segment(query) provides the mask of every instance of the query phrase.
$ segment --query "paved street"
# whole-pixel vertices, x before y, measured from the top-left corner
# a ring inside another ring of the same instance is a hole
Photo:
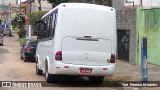
[[[20,46],[18,42],[16,41],[18,40],[17,35],[16,37],[14,33],[14,36],[12,37],[4,37],[4,46],[0,46],[0,81],[45,81],[45,77],[44,75],[40,76],[42,75],[39,76],[35,74],[35,62],[24,62],[24,61],[20,59],[19,50],[20,52]],[[63,84],[58,84],[52,83],[48,85],[52,86],[54,87],[48,88],[46,90],[55,88],[61,90],[73,90],[78,89],[79,86],[84,87],[84,90],[91,90],[89,89],[96,90],[106,90],[105,84],[103,85],[97,85],[97,87],[94,86],[96,85],[91,84],[87,84],[89,83],[84,79],[84,83],[86,84],[80,84],[82,83],[76,84],[74,85],[73,83],[68,85],[69,84],[61,83]],[[7,88],[7,90],[13,89],[11,88]],[[116,90],[114,87],[113,89],[109,88],[112,90]],[[34,89],[38,89],[36,88],[31,88]],[[93,86],[95,87],[93,88],[92,86]],[[41,90],[43,88],[39,89]],[[69,88],[64,88],[67,87]],[[2,89],[1,87],[0,90]],[[4,88],[3,90],[5,90]],[[101,87],[102,86],[104,87]],[[63,88],[60,88],[61,87]]]
[[[35,72],[35,62],[24,62],[24,61],[20,59],[19,50],[20,52],[20,46],[18,42],[17,41],[18,39],[16,35],[14,33],[14,37],[4,37],[4,46],[0,46],[0,81],[45,81],[45,77],[44,75],[40,76],[36,75]],[[140,73],[140,65],[131,65],[126,62],[119,60],[117,60],[117,63],[115,75],[112,77],[106,77],[105,80],[108,81],[120,81],[118,80],[125,81],[137,81],[141,80]],[[81,90],[79,89],[88,90],[128,90],[138,90],[143,89],[141,90],[146,90],[146,87],[145,89],[141,88],[128,88],[130,87],[124,88],[106,87],[108,84],[109,83],[105,82],[101,85],[99,85],[89,84],[84,78],[84,83],[71,83],[73,84],[60,83],[56,84],[54,83],[48,84],[54,87],[50,87],[46,89],[48,90],[51,89],[68,90],[74,90],[76,89]],[[149,80],[155,81],[158,80],[160,81],[160,78],[158,78],[160,74],[160,67],[155,65],[149,65]],[[153,89],[155,88],[147,88],[147,90]],[[38,90],[45,89],[47,88],[42,88]],[[34,89],[38,89],[36,88],[31,88]],[[7,88],[7,90],[9,89],[11,88]],[[0,90],[2,89],[1,87]],[[3,90],[5,90],[4,88]],[[156,88],[155,90],[157,90]]]

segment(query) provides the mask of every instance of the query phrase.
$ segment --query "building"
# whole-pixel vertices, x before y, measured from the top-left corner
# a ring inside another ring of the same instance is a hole
[[[48,11],[52,9],[52,4],[48,3],[48,1],[46,0],[27,0],[21,3],[23,13],[26,15],[27,15],[32,12],[44,11]]]
[[[17,5],[16,0],[0,0],[0,17],[3,21],[1,22],[6,23],[10,26],[11,24],[11,20],[14,18],[16,10],[17,10],[18,6],[18,3]]]
[[[46,0],[35,0],[35,2],[33,2],[33,10],[36,11],[48,11],[52,9],[52,4],[51,4]]]
[[[125,2],[131,2],[129,3],[125,3],[124,2],[125,6],[133,5],[133,2],[135,6],[139,6],[148,7],[159,7],[160,5],[160,0],[125,0]]]
[[[131,64],[141,64],[141,47],[142,43],[141,41],[143,37],[147,38],[147,62],[150,63],[158,65],[160,65],[160,61],[159,56],[160,58],[159,52],[160,54],[160,47],[159,49],[160,44],[159,42],[160,38],[157,36],[159,36],[160,28],[160,9],[159,4],[160,0],[113,0],[112,3],[113,3],[113,7],[116,9],[117,23],[117,28],[118,46],[117,55],[119,60],[120,59],[128,62]]]

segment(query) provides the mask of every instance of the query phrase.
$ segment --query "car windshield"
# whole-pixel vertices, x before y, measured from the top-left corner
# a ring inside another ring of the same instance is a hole
[[[28,46],[36,47],[37,46],[36,42],[30,42],[29,41]]]

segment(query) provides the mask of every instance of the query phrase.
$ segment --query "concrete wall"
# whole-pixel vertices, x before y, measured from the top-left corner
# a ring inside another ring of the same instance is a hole
[[[137,51],[136,55],[137,53],[136,57],[137,56],[136,60],[137,62],[135,63],[140,64],[141,62],[141,39],[144,37],[148,38],[147,39],[147,62],[150,63],[158,65],[160,65],[160,8],[152,8],[148,9],[138,8],[137,13],[137,26],[136,24],[137,28],[137,44],[136,51]]]
[[[129,50],[129,63],[132,64],[136,64],[136,9],[134,8],[126,8],[122,9],[120,11],[120,9],[116,11],[117,17],[117,29],[120,30],[128,30],[130,31]]]

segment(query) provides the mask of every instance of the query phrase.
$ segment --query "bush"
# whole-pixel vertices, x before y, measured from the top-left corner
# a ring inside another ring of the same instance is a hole
[[[21,47],[23,45],[28,41],[37,41],[34,39],[27,38],[29,39],[25,38],[19,38],[18,42],[19,42]]]
[[[23,38],[20,38],[19,40],[20,46],[24,45],[26,43],[27,39]]]
[[[26,30],[21,29],[21,30],[18,31],[18,34],[20,38],[24,38],[26,34]]]
[[[14,20],[12,20],[11,24],[16,26],[17,28],[17,25],[19,29],[23,29],[22,28],[25,23],[25,18],[24,14],[20,12],[21,13],[17,13],[14,18]]]
[[[29,19],[30,17],[29,24],[33,26],[34,33],[35,31],[36,33],[38,29],[39,28],[34,25],[35,22],[40,20],[43,15],[46,14],[47,11],[42,11],[38,12],[33,12],[29,14]]]

